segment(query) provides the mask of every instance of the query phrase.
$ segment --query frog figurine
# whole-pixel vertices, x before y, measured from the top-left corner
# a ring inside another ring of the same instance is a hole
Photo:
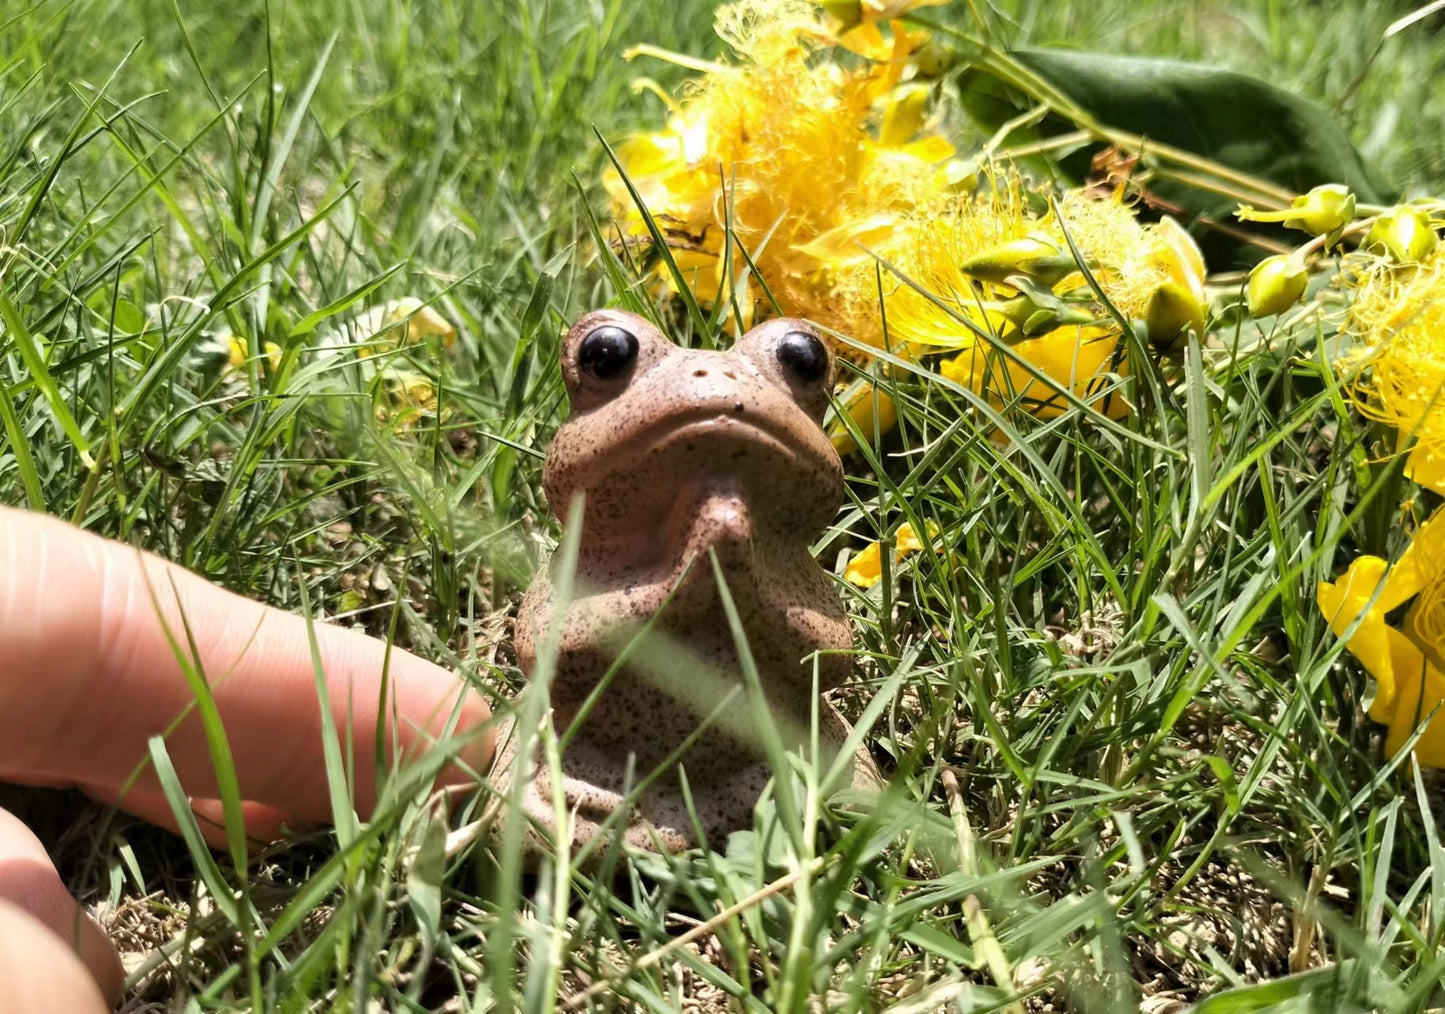
[[[641,316],[610,309],[587,313],[564,336],[560,361],[572,412],[551,443],[542,481],[551,509],[565,520],[576,495],[582,494],[580,545],[571,600],[560,617],[551,566],[542,568],[524,597],[514,631],[518,663],[531,677],[545,637],[558,637],[550,697],[554,727],[561,737],[587,709],[561,755],[562,795],[571,818],[574,851],[591,840],[637,782],[657,773],[609,832],[640,848],[678,851],[698,845],[678,766],[708,845],[721,849],[729,832],[752,827],[752,810],[772,773],[745,686],[744,672],[719,586],[719,574],[733,600],[768,707],[787,748],[807,742],[815,704],[824,755],[836,757],[849,731],[846,721],[815,694],[839,686],[850,669],[851,632],[834,586],[807,548],[833,518],[845,493],[841,461],[820,426],[834,374],[830,350],[810,323],[774,318],[750,331],[727,352],[681,348]],[[517,756],[519,735],[504,729],[491,784],[506,794],[517,762],[529,764],[522,804],[531,820],[555,834],[553,785],[547,764]],[[876,786],[881,779],[867,752],[854,754],[854,786]],[[545,839],[532,830],[527,846],[537,852]]]

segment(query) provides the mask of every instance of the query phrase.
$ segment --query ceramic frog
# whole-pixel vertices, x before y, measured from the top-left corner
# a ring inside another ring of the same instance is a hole
[[[769,707],[787,747],[805,741],[816,702],[824,751],[835,756],[848,732],[847,723],[815,693],[835,688],[849,672],[852,637],[836,588],[807,548],[836,513],[844,493],[842,464],[820,425],[833,379],[833,357],[813,326],[796,319],[775,319],[754,328],[727,351],[682,349],[641,316],[601,309],[579,319],[562,341],[561,365],[572,413],[551,444],[542,480],[550,507],[568,524],[570,506],[581,493],[580,547],[571,602],[560,616],[552,568],[543,567],[525,595],[515,626],[518,663],[531,676],[550,627],[558,638],[551,691],[552,721],[560,736],[587,710],[562,755],[563,797],[572,816],[574,849],[593,838],[631,786],[658,769],[660,773],[616,824],[616,833],[641,848],[680,850],[699,844],[682,792],[680,766],[709,845],[722,849],[728,832],[751,827],[753,807],[771,775],[717,578],[720,573],[733,600]],[[553,785],[546,766],[529,757],[525,811],[545,828],[554,825]],[[506,735],[493,783],[505,793],[517,758],[516,734]],[[879,778],[870,758],[855,756],[855,783],[872,784]],[[608,677],[615,660],[635,642],[624,663]]]

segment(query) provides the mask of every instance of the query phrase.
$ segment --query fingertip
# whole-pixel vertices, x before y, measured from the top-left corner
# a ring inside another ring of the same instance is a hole
[[[413,761],[432,748],[452,750],[453,756],[438,776],[438,785],[452,786],[473,782],[488,770],[495,750],[495,729],[491,711],[485,700],[460,677],[430,662],[404,652],[393,654],[392,670],[398,739],[403,762]]]
[[[117,807],[132,815],[176,833],[180,833],[180,826],[168,800],[162,792],[134,788],[122,796],[107,787],[87,787],[86,793],[100,802]],[[302,833],[312,828],[278,808],[246,800],[241,805],[241,814],[247,838],[256,845],[267,845],[282,839],[288,833]],[[214,849],[226,849],[229,843],[226,830],[225,806],[217,799],[202,798],[189,801],[197,827],[205,843]]]
[[[77,955],[51,929],[25,910],[0,898],[0,1009],[10,1014],[105,1014],[112,1009],[105,996],[118,1000],[123,979],[107,984],[100,983]]]
[[[125,974],[118,955],[104,931],[95,920],[83,911],[64,885],[40,842],[26,826],[6,810],[0,810],[0,902],[25,913],[53,937],[62,951],[67,951],[86,968],[105,997],[118,1000],[123,987]]]

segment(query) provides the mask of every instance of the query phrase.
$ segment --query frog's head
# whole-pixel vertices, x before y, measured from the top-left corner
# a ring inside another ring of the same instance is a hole
[[[644,318],[615,309],[587,313],[570,330],[562,343],[562,370],[573,413],[552,442],[543,482],[552,507],[563,514],[575,492],[585,491],[588,528],[621,536],[659,525],[681,497],[719,489],[735,489],[758,522],[780,532],[818,533],[828,523],[843,495],[842,463],[820,426],[834,376],[833,356],[815,328],[807,322],[787,318],[771,320],[751,330],[728,351],[689,350],[674,344]]]

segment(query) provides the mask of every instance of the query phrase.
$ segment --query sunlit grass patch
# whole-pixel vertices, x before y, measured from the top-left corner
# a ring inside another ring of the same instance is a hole
[[[404,778],[370,824],[253,854],[243,870],[139,824],[104,822],[69,798],[31,792],[11,802],[54,846],[75,889],[102,908],[131,967],[136,999],[210,1010],[773,1009],[1175,1009],[1232,988],[1237,1010],[1308,994],[1321,1010],[1437,1007],[1445,901],[1436,775],[1411,769],[1400,731],[1372,723],[1380,698],[1315,601],[1359,556],[1397,562],[1432,512],[1430,396],[1437,326],[1439,255],[1402,232],[1336,285],[1334,252],[1311,250],[1307,285],[1255,321],[1243,272],[1210,284],[1169,225],[1129,215],[1112,189],[1020,183],[1006,164],[965,163],[991,139],[965,124],[943,83],[920,100],[889,62],[937,55],[884,22],[850,50],[794,27],[781,76],[689,91],[686,78],[740,56],[711,35],[711,5],[620,3],[198,5],[80,0],[0,13],[0,495],[160,553],[244,594],[363,628],[450,666],[506,707],[523,685],[507,628],[520,590],[558,539],[539,491],[542,453],[566,402],[554,365],[558,331],[581,311],[610,302],[651,314],[680,339],[725,344],[739,321],[781,310],[813,314],[833,329],[859,396],[834,438],[847,454],[850,501],[815,549],[855,619],[855,678],[836,695],[890,779],[884,801],[809,796],[790,826],[768,795],[751,831],[704,855],[620,860],[607,877],[566,870],[504,878],[478,831],[487,797],[446,812]],[[1412,194],[1443,189],[1437,20],[1395,34],[1356,84],[1395,9],[1388,5],[958,4],[911,13],[1007,45],[1031,41],[1224,60],[1336,105],[1368,158]],[[852,99],[811,122],[808,166],[832,166],[851,137],[855,177],[788,177],[786,100]],[[759,132],[728,174],[691,155],[723,153],[695,123],[697,110],[757,117]],[[692,66],[622,57],[640,43],[689,56]],[[666,266],[624,176],[671,245]],[[248,885],[245,919],[215,884]],[[949,212],[922,231],[919,194]],[[1005,256],[1028,238],[1051,263]],[[1356,343],[1374,372],[1348,372]],[[1188,298],[1155,304],[1167,284]]]

